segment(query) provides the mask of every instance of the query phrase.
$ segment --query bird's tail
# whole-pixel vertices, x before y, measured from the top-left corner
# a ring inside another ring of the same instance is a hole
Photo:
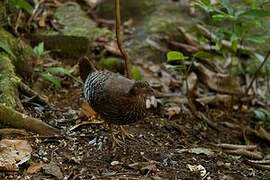
[[[92,60],[89,60],[89,58],[85,56],[83,58],[82,56],[79,60],[79,70],[80,76],[83,81],[84,82],[90,73],[91,73],[95,71],[97,71],[97,69]]]

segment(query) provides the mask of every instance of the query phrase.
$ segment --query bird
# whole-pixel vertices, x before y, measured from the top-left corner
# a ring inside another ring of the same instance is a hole
[[[147,105],[147,101],[153,98],[154,94],[154,90],[147,81],[129,79],[125,77],[118,73],[116,73],[106,70],[97,70],[89,60],[89,62],[91,67],[87,68],[86,66],[87,62],[85,59],[82,59],[79,64],[80,68],[82,71],[81,77],[83,80],[85,79],[83,90],[84,98],[96,113],[103,119],[108,123],[114,125],[125,125],[130,124],[145,118],[150,110],[149,106]],[[128,134],[122,129],[124,135]],[[85,68],[88,72],[82,72]]]
[[[147,81],[139,81],[131,80],[123,76],[118,73],[115,73],[105,70],[101,71],[96,71],[90,74],[87,78],[84,85],[84,96],[87,101],[94,110],[103,118],[107,121],[113,124],[120,125],[124,125],[132,123],[144,118],[147,113],[146,100],[154,94],[153,90]]]

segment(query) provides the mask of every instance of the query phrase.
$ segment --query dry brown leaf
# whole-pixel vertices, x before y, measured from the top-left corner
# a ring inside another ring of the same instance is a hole
[[[194,62],[194,70],[198,77],[200,81],[201,82],[211,89],[218,92],[230,94],[239,94],[241,93],[241,89],[240,84],[237,78],[226,74],[216,73],[207,68],[203,65],[200,63]]]
[[[50,163],[45,165],[43,168],[46,174],[49,174],[54,176],[58,179],[63,179],[63,174],[59,166],[54,163],[55,162],[50,162]]]
[[[81,106],[81,111],[79,116],[81,117],[79,118],[84,118],[91,119],[96,116],[96,113],[87,102],[84,101]]]
[[[180,114],[181,110],[182,109],[178,106],[172,106],[174,107],[169,107],[166,111],[166,115],[167,115],[169,120],[174,116]]]
[[[34,163],[27,169],[27,173],[30,174],[34,174],[40,171],[43,166],[44,168],[45,164],[43,163]]]
[[[31,155],[32,149],[28,141],[22,140],[14,140],[4,139],[0,141],[0,169],[8,171],[17,171],[18,169],[18,164],[21,164],[25,162],[30,159]]]
[[[221,94],[217,94],[212,96],[207,96],[199,98],[198,98],[195,100],[203,105],[209,104],[216,105],[220,103],[225,104],[230,104],[232,100],[232,97],[229,95]]]
[[[112,41],[113,42],[107,43],[104,44],[104,48],[109,52],[113,54],[118,56],[122,56],[122,55],[118,47],[116,42]]]

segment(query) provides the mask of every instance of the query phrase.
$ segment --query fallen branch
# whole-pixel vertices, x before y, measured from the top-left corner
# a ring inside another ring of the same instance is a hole
[[[262,153],[258,152],[253,152],[249,151],[246,149],[237,149],[235,150],[225,150],[224,152],[231,154],[244,156],[252,159],[263,159],[263,157]]]
[[[270,165],[265,164],[261,163],[256,163],[255,161],[247,160],[243,162],[245,162],[245,163],[258,169],[263,170],[270,170]]]
[[[239,149],[254,150],[258,147],[255,145],[243,145],[229,144],[217,144],[214,146],[220,147],[226,149],[230,149],[232,150]]]
[[[14,134],[18,135],[27,136],[28,134],[25,130],[21,129],[6,128],[2,129],[0,129],[0,135],[3,136],[14,135]]]
[[[29,130],[33,132],[35,132],[42,135],[59,135],[60,133],[60,131],[56,129],[51,126],[40,120],[26,115],[16,111],[11,108],[6,106],[2,104],[0,104],[0,124],[5,124],[11,126],[15,128]]]
[[[270,160],[246,160],[249,161],[250,163],[259,164],[269,164],[270,166]]]
[[[29,87],[29,86],[22,82],[19,82],[18,85],[20,91],[24,94],[31,97],[32,98],[34,98],[39,102],[45,105],[48,105],[48,103],[46,99],[42,97],[36,92]]]

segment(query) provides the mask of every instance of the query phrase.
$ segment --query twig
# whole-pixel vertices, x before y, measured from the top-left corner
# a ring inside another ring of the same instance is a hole
[[[243,162],[245,162],[245,163],[254,167],[261,170],[270,170],[270,165],[265,164],[261,163],[256,163],[256,161],[247,160]],[[258,160],[257,162],[259,162]]]
[[[20,81],[18,85],[20,90],[23,91],[21,92],[28,96],[32,96],[32,98],[36,98],[38,102],[48,105],[48,101],[44,98],[39,95],[38,93],[33,90],[27,85],[21,81]]]
[[[122,172],[124,173],[119,173],[107,174],[100,176],[95,177],[94,179],[108,179],[110,177],[116,177],[121,176],[119,177],[124,176],[123,179],[126,178],[128,178],[128,176],[136,176],[140,176],[140,174],[131,172]],[[134,179],[136,177],[132,178]],[[118,178],[121,179],[123,178]],[[142,178],[137,178],[140,179]]]
[[[3,128],[5,129],[0,129],[0,134],[1,136],[10,135],[15,135],[13,134],[26,136],[29,134],[23,129],[19,129],[7,128]]]
[[[178,27],[177,29],[181,34],[184,38],[186,42],[190,45],[197,47],[198,45],[198,43],[195,38],[191,36],[191,35],[187,33],[183,27]]]
[[[246,160],[249,161],[250,163],[259,164],[270,164],[270,160]]]
[[[260,71],[267,61],[270,54],[270,50],[269,50],[266,55],[263,61],[260,66],[256,71],[253,78],[245,91],[244,95],[245,97],[248,93],[253,84],[257,77]]]
[[[257,152],[253,152],[249,151],[246,149],[238,149],[234,150],[225,150],[224,152],[231,154],[244,156],[249,158],[256,159],[262,159],[263,157],[261,153]]]
[[[125,62],[125,66],[126,76],[127,78],[131,79],[131,71],[130,64],[127,52],[123,49],[122,44],[120,32],[121,21],[120,8],[120,0],[115,0],[115,14],[116,28],[116,32],[117,44],[119,49],[121,53],[124,58]]]
[[[236,149],[240,149],[253,150],[257,148],[257,146],[255,145],[243,145],[229,144],[217,144],[214,146],[220,147],[226,149],[233,149],[231,150]]]

